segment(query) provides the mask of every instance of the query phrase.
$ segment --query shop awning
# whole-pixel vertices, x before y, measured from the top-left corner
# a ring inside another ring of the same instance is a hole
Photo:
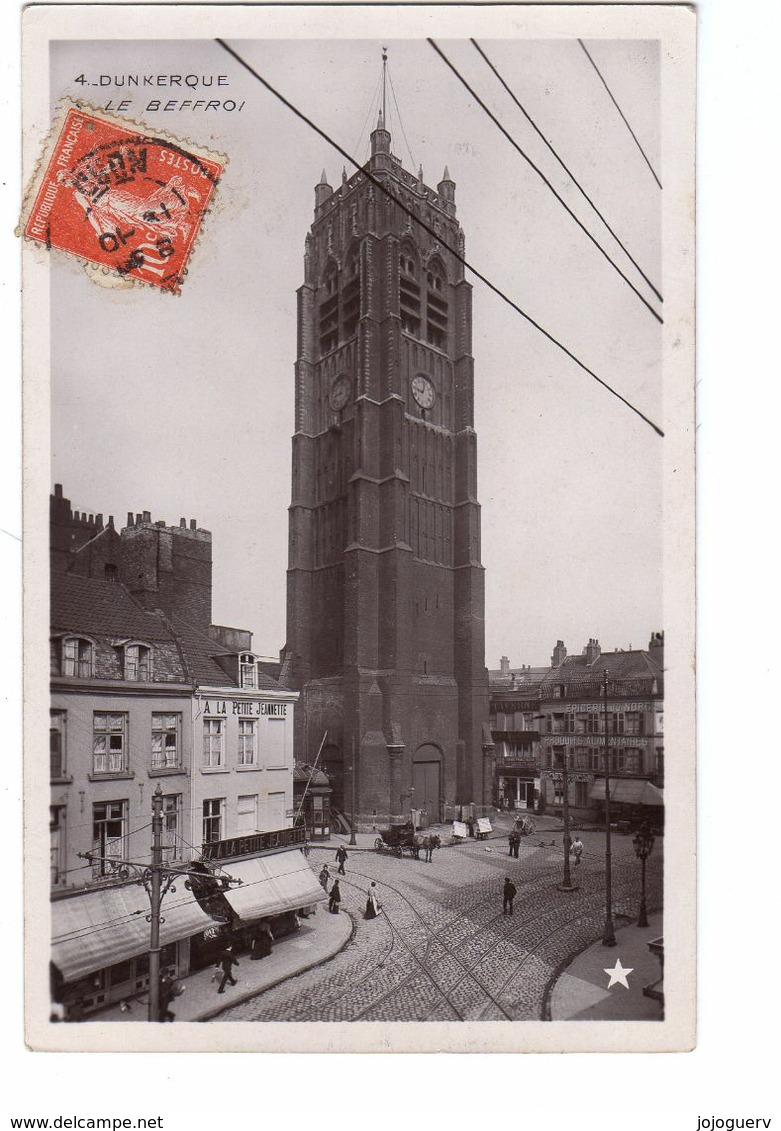
[[[663,792],[646,779],[631,779],[611,778],[610,783],[610,801],[622,804],[657,806],[664,806]],[[605,801],[605,779],[599,779],[594,782],[589,794],[590,799],[596,801]]]
[[[52,959],[67,982],[149,951],[150,925],[146,918],[150,912],[149,897],[140,885],[132,884],[87,892],[52,902]],[[162,900],[160,938],[161,946],[195,934],[215,924],[201,909],[190,892],[186,891],[183,881],[176,884],[176,892],[169,891]]]
[[[225,874],[242,880],[242,884],[227,891],[226,897],[240,918],[247,921],[298,909],[325,900],[326,894],[300,850],[296,849],[265,856],[225,863],[222,867]]]

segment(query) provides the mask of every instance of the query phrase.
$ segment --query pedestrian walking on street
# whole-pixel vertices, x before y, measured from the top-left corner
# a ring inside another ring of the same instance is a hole
[[[584,846],[577,833],[575,839],[572,843],[571,850],[575,858],[575,866],[581,866],[581,858],[584,850]]]
[[[503,893],[503,913],[507,915],[509,907],[509,915],[513,916],[513,902],[514,898],[517,893],[517,889],[509,877],[505,878]]]
[[[160,1022],[173,1022],[175,1019],[175,1015],[171,1007],[174,999],[183,993],[183,987],[179,986],[175,979],[165,974],[160,980],[158,1000],[158,1018]]]
[[[328,892],[328,885],[330,881],[330,872],[327,864],[324,864],[319,875],[319,881],[325,892]]]
[[[376,884],[373,880],[367,893],[367,900],[364,919],[372,919],[376,917],[381,909],[381,905],[379,901]]]
[[[268,956],[272,953],[272,946],[274,937],[269,923],[264,918],[259,925],[253,937],[251,951],[251,960],[259,960]]]
[[[229,945],[225,949],[218,963],[218,967],[222,969],[222,978],[218,993],[221,994],[225,992],[225,986],[228,982],[235,986],[237,982],[232,973],[232,967],[240,965],[233,953],[233,948]]]
[[[348,857],[348,853],[344,845],[340,845],[336,852],[335,858],[339,865],[338,870],[338,874],[345,875],[345,871],[344,864]]]
[[[519,832],[517,830],[513,830],[509,835],[509,853],[511,857],[519,858],[520,836]]]
[[[341,901],[341,896],[338,879],[334,881],[329,897],[329,911],[334,914],[339,914],[339,905]]]

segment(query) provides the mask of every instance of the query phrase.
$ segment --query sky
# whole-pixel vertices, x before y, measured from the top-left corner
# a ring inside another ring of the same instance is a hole
[[[109,292],[94,285],[75,261],[52,256],[52,475],[76,509],[116,516],[147,510],[170,525],[191,517],[213,533],[214,621],[252,629],[256,651],[274,655],[285,641],[285,581],[296,343],[296,290],[303,280],[303,250],[322,168],[338,187],[344,159],[213,42],[89,42],[52,44],[51,97],[133,98],[128,115],[228,154],[228,168],[179,298],[143,288]],[[545,664],[558,638],[575,654],[594,636],[608,649],[644,646],[662,623],[662,438],[472,276],[479,499],[482,505],[482,560],[486,570],[486,663]],[[432,187],[449,167],[469,261],[605,380],[654,421],[661,421],[661,327],[424,40],[389,40],[389,68],[403,129],[390,94],[392,150]],[[481,41],[497,68],[654,283],[661,281],[660,189],[577,40]],[[380,75],[380,41],[253,41],[231,43],[254,68],[361,162],[367,157],[368,124]],[[661,168],[658,43],[594,39],[587,45],[656,172]],[[463,40],[439,44],[582,220],[649,300],[652,294],[469,43]],[[151,90],[153,98],[229,98],[245,105],[241,111],[148,111],[150,90],[115,86],[112,77],[138,73],[225,75],[220,91]]]

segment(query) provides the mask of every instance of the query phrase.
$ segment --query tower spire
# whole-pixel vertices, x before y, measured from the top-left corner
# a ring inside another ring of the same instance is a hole
[[[382,128],[386,128],[386,90],[387,68],[387,46],[383,45],[382,50],[382,65],[383,69],[382,76]]]

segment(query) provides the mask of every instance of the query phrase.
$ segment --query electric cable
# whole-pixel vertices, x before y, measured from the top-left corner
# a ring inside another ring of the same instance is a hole
[[[664,437],[663,430],[626,398],[599,376],[491,281],[445,240],[442,235],[424,221],[377,178],[359,163],[342,147],[275,88],[222,39],[216,38],[216,42],[243,66],[271,93],[285,106],[352,164],[372,184],[438,242],[460,263],[485,285],[599,384],[613,395],[651,427],[660,437]]]
[[[577,40],[590,62],[596,72],[615,107],[630,133],[660,189],[662,189],[662,185],[645,152],[633,130],[612,93],[596,63],[581,39]]]
[[[544,183],[568,214],[654,317],[663,325],[663,319],[605,250],[556,190],[546,176],[515,140],[433,39],[429,38],[427,41],[506,138]]]
[[[660,301],[663,302],[663,296],[631,254],[623,242],[608,222],[603,214],[562,159],[550,141],[542,132],[488,56],[474,38],[470,41],[535,131],[556,159],[600,219],[604,225]]]

